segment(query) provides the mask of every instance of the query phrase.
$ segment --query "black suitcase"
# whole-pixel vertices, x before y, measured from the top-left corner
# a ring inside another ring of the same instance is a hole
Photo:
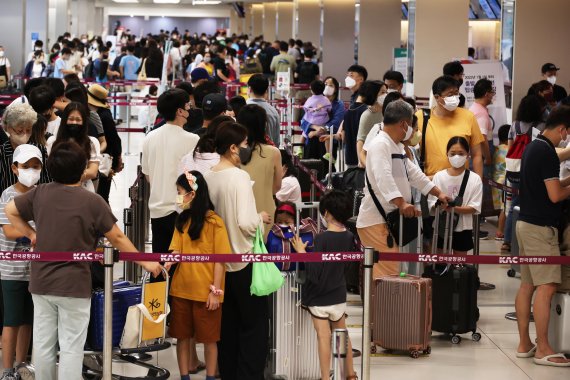
[[[477,304],[477,294],[480,283],[477,268],[472,265],[432,265],[425,267],[422,277],[432,278],[432,330],[452,335],[451,340],[452,344],[458,344],[461,340],[460,334],[471,332],[473,341],[479,341],[482,337],[477,331],[477,322],[479,318],[479,310]],[[450,227],[454,218],[453,207],[451,213],[447,214],[445,226],[445,236],[443,248],[444,252],[451,252],[453,228]],[[436,247],[435,241],[439,235],[439,210],[436,208],[434,227],[434,240],[431,253],[435,253]]]

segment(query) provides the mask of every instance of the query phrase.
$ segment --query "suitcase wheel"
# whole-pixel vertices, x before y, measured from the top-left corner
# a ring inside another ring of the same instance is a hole
[[[377,352],[377,348],[375,344],[373,344],[372,343],[371,348],[370,350],[371,354],[376,354]]]
[[[419,358],[420,354],[420,352],[416,350],[410,352],[410,356],[415,359]]]
[[[451,337],[451,343],[454,344],[459,344],[461,341],[461,337],[457,335],[455,335]]]
[[[472,334],[472,339],[475,343],[476,342],[480,341],[481,337],[481,334],[476,332]]]
[[[424,351],[423,349],[423,353],[427,355],[431,354],[431,346],[428,346]]]
[[[516,273],[517,272],[513,269],[509,269],[507,272],[507,276],[513,278],[515,277]]]

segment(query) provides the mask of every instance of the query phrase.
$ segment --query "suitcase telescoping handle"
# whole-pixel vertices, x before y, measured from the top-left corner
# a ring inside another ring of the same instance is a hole
[[[444,230],[444,238],[442,250],[444,254],[452,254],[453,240],[453,234],[454,232],[453,223],[455,216],[455,208],[457,202],[453,201],[448,202],[448,207],[450,207],[451,211],[446,213],[446,218]],[[438,199],[435,206],[435,213],[432,244],[432,254],[436,255],[439,233],[439,223],[441,212],[441,203]],[[448,264],[444,270],[439,274],[442,275],[450,268],[451,264]],[[435,274],[436,265],[435,262],[432,266]]]
[[[423,241],[422,228],[422,224],[423,220],[421,215],[416,218],[418,218],[417,241],[417,246],[416,251],[419,255],[422,251]],[[399,253],[404,253],[404,246],[402,245],[403,239],[404,216],[400,214],[399,235],[398,243]],[[400,262],[400,276],[408,276],[407,272],[408,272],[409,263]]]

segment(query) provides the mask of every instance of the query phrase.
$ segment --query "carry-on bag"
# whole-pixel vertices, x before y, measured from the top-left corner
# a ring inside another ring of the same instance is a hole
[[[551,302],[550,319],[549,323],[548,340],[554,351],[555,352],[560,353],[570,354],[570,293],[557,292],[553,297]]]
[[[428,355],[431,351],[430,345],[432,306],[432,283],[431,279],[408,275],[403,272],[398,275],[383,276],[374,280],[372,295],[372,352],[376,352],[376,345],[391,350],[408,351],[413,358],[418,358],[422,352]],[[422,237],[421,223],[418,223],[418,240]],[[401,253],[404,247],[400,244],[399,249]],[[404,224],[401,220],[400,230]],[[401,237],[397,240],[402,241]]]
[[[472,332],[472,339],[478,342],[481,338],[481,334],[477,332],[477,322],[479,318],[479,310],[477,306],[477,294],[480,284],[477,269],[471,265],[434,265],[426,266],[422,277],[432,278],[432,330],[452,335],[451,341],[454,345],[460,343],[461,338],[458,334]],[[443,248],[443,253],[452,253],[453,235],[454,229],[450,227],[454,218],[453,206],[450,213],[446,213],[445,234]],[[436,207],[432,253],[436,253],[438,236],[440,212]]]
[[[276,292],[270,296],[270,345],[269,358],[266,370],[266,379],[315,379],[320,378],[320,368],[318,356],[318,346],[317,337],[309,313],[301,307],[302,285],[296,282],[297,272],[282,272],[284,279],[284,285]]]

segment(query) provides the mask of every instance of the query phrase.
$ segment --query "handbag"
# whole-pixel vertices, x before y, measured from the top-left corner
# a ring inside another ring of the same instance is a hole
[[[108,154],[104,152],[101,156],[99,167],[99,172],[106,177],[108,177],[111,171],[112,167],[113,158]]]
[[[153,318],[144,304],[140,303],[129,307],[126,318],[125,326],[123,332],[120,343],[120,348],[123,349],[137,348],[139,343],[139,338],[141,334],[141,326],[142,328],[141,318],[144,317],[149,321],[156,324],[161,324],[170,312],[170,308],[167,303],[165,313],[160,315],[157,319]]]
[[[470,174],[470,170],[466,170],[463,177],[459,191],[458,195],[456,197],[453,202],[455,206],[462,206],[463,202],[463,197],[468,180]],[[438,235],[441,239],[445,239],[445,225],[447,218],[447,212],[443,211],[439,220]],[[460,216],[456,213],[454,213],[453,218],[451,231],[455,231],[459,221]]]
[[[400,211],[397,209],[387,214],[376,196],[373,190],[367,175],[366,176],[366,183],[371,197],[378,210],[386,222],[388,228],[389,234],[387,241],[388,248],[393,248],[394,240],[398,245],[405,246],[418,237],[418,222],[417,218],[402,218],[403,222],[403,226],[400,226]],[[402,242],[399,241],[399,236],[400,228],[402,228]]]
[[[252,268],[252,279],[250,289],[251,294],[257,296],[266,296],[275,292],[284,284],[284,278],[274,262],[254,262]],[[263,235],[259,226],[255,235],[252,253],[257,254],[266,254],[268,253],[263,241]]]

